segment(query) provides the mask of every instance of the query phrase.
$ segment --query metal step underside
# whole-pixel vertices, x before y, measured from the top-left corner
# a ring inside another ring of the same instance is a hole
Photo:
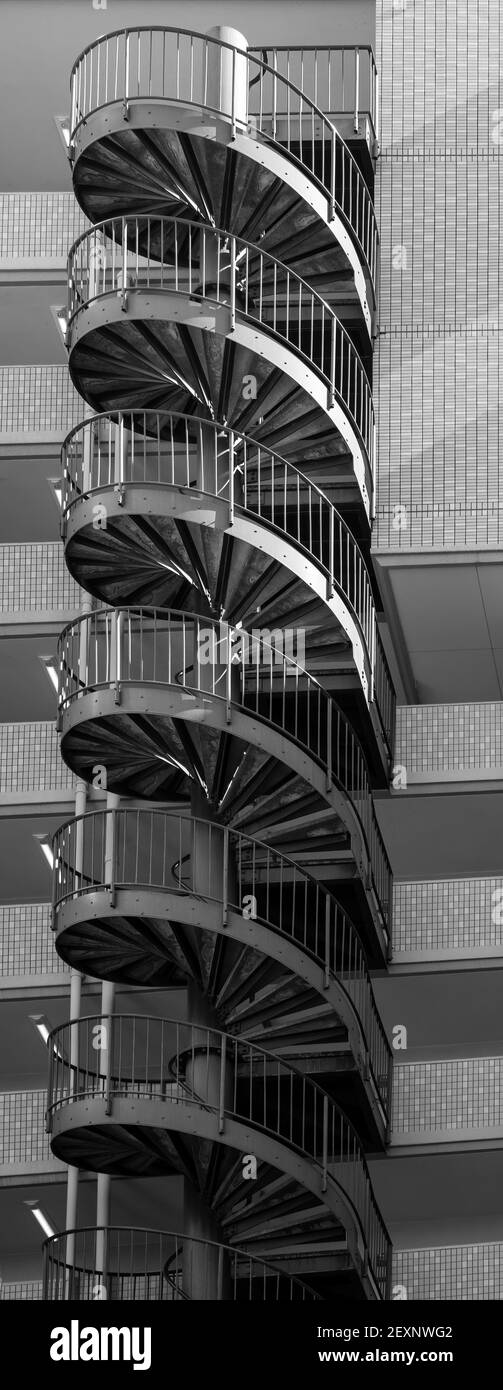
[[[141,604],[204,613],[250,629],[259,625],[271,630],[279,627],[302,628],[305,640],[306,662],[310,653],[313,662],[322,658],[330,665],[346,653],[346,668],[351,668],[350,645],[347,636],[326,603],[309,586],[307,582],[254,546],[209,526],[183,522],[179,527],[175,517],[125,514],[108,521],[106,530],[87,525],[73,534],[66,547],[65,558],[71,574],[84,590],[110,605]]]
[[[266,143],[262,162],[207,138],[190,133],[146,128],[126,128],[97,140],[77,160],[73,172],[75,196],[93,224],[114,216],[136,215],[183,216],[219,226],[256,244],[285,262],[329,302],[356,302],[354,277],[348,257],[323,218],[291,186],[268,167]],[[161,256],[152,227],[149,235],[139,236],[138,253]],[[330,155],[320,147],[315,153],[315,177],[321,176],[323,160]],[[336,201],[343,190],[335,184]],[[292,155],[301,153],[292,146]],[[309,150],[303,148],[304,161]]]
[[[304,474],[312,481],[320,480],[320,465],[327,468],[334,483],[339,478],[357,493],[352,458],[347,445],[328,414],[303,387],[275,366],[272,339],[270,362],[237,342],[195,326],[161,320],[147,321],[125,317],[120,322],[91,329],[70,348],[69,371],[76,389],[95,410],[139,410],[147,412],[146,429],[155,437],[157,430],[156,411],[173,411],[204,418],[208,415],[248,434],[294,463],[301,462]],[[250,400],[243,395],[243,379],[256,378],[256,396]],[[306,329],[306,348],[310,343],[310,329]]]

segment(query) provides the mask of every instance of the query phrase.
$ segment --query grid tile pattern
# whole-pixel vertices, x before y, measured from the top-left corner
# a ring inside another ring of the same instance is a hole
[[[83,404],[70,379],[66,365],[17,366],[0,366],[0,443],[2,433],[53,434],[62,438],[80,419],[83,413]]]
[[[45,1113],[47,1097],[45,1089],[32,1091],[16,1091],[0,1093],[0,1132],[2,1136],[2,1166],[47,1161],[51,1156],[49,1137],[45,1132]]]
[[[393,1260],[393,1285],[399,1284],[405,1287],[408,1299],[427,1300],[501,1300],[503,1296],[503,1244],[499,1243],[480,1244],[436,1247],[427,1249],[394,1251]]]
[[[75,785],[75,778],[60,757],[57,733],[54,724],[48,721],[0,724],[0,794],[12,792],[55,790],[71,791]]]
[[[479,1057],[473,1058],[427,1062],[395,1064],[394,1071],[392,1118],[392,1130],[397,1134],[435,1130],[442,1131],[463,1129],[498,1128],[503,1124],[503,1057]]]
[[[43,543],[0,545],[0,611],[7,612],[74,610],[78,613],[82,606],[82,591],[72,578],[65,564],[63,544],[59,542],[41,542]]]
[[[0,259],[22,259],[56,258],[66,262],[69,246],[90,225],[71,192],[17,192],[0,194]]]
[[[51,908],[49,902],[38,904],[11,904],[0,906],[0,977],[5,985],[10,977],[33,976],[51,974],[69,974],[69,968],[56,953],[53,936],[50,929],[51,923]]]
[[[453,955],[458,951],[503,946],[503,877],[491,877],[398,883],[394,885],[393,908],[393,947],[395,952],[421,951],[429,954],[451,951]]]
[[[396,716],[395,763],[405,767],[408,774],[431,772],[457,774],[478,770],[494,774],[503,769],[503,702],[487,701],[470,703],[411,706],[398,706]]]
[[[500,410],[498,386],[503,370],[502,335],[493,324],[480,333],[473,324],[454,327],[448,332],[428,327],[405,326],[401,331],[394,326],[380,339],[377,357],[379,413],[379,489],[374,546],[396,550],[448,548],[456,546],[497,545],[503,539],[503,496],[499,476],[499,452]]]
[[[0,1284],[0,1301],[13,1300],[41,1300],[43,1295],[43,1288],[42,1281],[19,1281],[17,1282]]]
[[[381,151],[376,180],[376,202],[381,234],[380,331],[375,358],[378,437],[378,494],[374,544],[377,549],[402,551],[500,545],[503,534],[503,490],[498,469],[499,399],[503,289],[499,244],[503,205],[503,72],[502,53],[503,21],[500,0],[377,0],[377,55],[381,92]]]

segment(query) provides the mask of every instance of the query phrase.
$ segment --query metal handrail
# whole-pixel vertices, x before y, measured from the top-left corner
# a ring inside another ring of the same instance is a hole
[[[391,911],[391,869],[373,806],[370,778],[363,749],[346,716],[315,678],[281,650],[281,629],[273,646],[264,637],[180,610],[122,606],[114,610],[98,609],[66,625],[58,641],[60,713],[90,688],[116,686],[120,671],[120,684],[137,683],[179,687],[178,675],[181,669],[184,688],[226,702],[228,716],[232,705],[276,728],[299,746],[305,749],[325,772],[329,786],[336,785],[347,795],[359,821],[368,856],[375,893],[384,922],[389,923]]]
[[[268,44],[265,51],[252,47],[247,52],[256,56],[261,53],[264,61],[288,81],[298,77],[297,85],[319,105],[330,119],[345,115],[353,117],[354,131],[358,132],[360,116],[368,115],[374,137],[378,137],[378,73],[373,50],[370,45],[298,45],[278,46]]]
[[[71,819],[58,828],[53,839],[53,906],[56,925],[58,908],[70,899],[103,889],[140,888],[196,895],[223,905],[241,915],[243,900],[251,894],[256,905],[254,919],[283,936],[316,961],[326,978],[333,977],[342,989],[356,1015],[366,1051],[368,1065],[387,1118],[390,1107],[392,1053],[377,1008],[363,947],[357,930],[335,896],[289,858],[267,844],[235,830],[170,811],[120,807],[114,812],[99,809]],[[188,838],[191,844],[197,829],[207,840],[207,855],[202,864],[196,850],[183,853]],[[106,832],[113,814],[114,822],[112,873],[109,848],[113,838]],[[178,873],[174,875],[171,860],[174,845],[179,850]],[[219,865],[227,864],[226,883],[222,882]],[[191,859],[190,867],[182,876],[182,864]]]
[[[361,549],[339,512],[321,490],[288,461],[248,436],[212,420],[174,412],[118,411],[113,414],[104,411],[80,423],[69,432],[62,447],[62,528],[64,532],[73,504],[96,493],[133,485],[149,484],[200,493],[228,501],[230,511],[244,512],[291,539],[317,563],[327,581],[327,597],[339,590],[358,624],[364,645],[377,706],[389,752],[393,746],[395,694],[379,631],[369,571]]]
[[[164,1018],[122,1014],[84,1017],[53,1028],[48,1040],[49,1064],[47,1127],[51,1133],[55,1114],[85,1099],[105,1099],[110,1107],[115,1096],[143,1098],[154,1103],[195,1106],[219,1117],[220,1134],[228,1121],[252,1126],[257,1132],[271,1136],[309,1162],[319,1173],[321,1193],[342,1194],[351,1208],[367,1253],[368,1263],[383,1298],[386,1294],[389,1236],[375,1199],[365,1156],[357,1132],[337,1103],[312,1079],[254,1043],[219,1030]],[[99,1027],[101,1055],[107,1054],[107,1073],[97,1070],[96,1031]],[[78,1068],[66,1060],[68,1056],[79,1056]]]
[[[101,1297],[115,1300],[164,1301],[188,1300],[192,1297],[184,1290],[183,1267],[184,1249],[198,1254],[213,1253],[217,1255],[217,1298],[227,1301],[242,1299],[248,1290],[249,1301],[275,1300],[298,1301],[318,1300],[322,1297],[301,1280],[260,1257],[230,1245],[188,1236],[176,1232],[139,1227],[114,1227],[81,1227],[55,1234],[43,1242],[43,1298],[48,1301],[67,1300],[81,1301]],[[100,1254],[100,1245],[106,1253],[103,1259]]]
[[[296,273],[272,255],[246,240],[189,218],[132,216],[107,219],[81,234],[73,244],[68,255],[68,316],[67,339],[71,342],[72,326],[78,313],[100,298],[119,294],[126,305],[128,288],[178,294],[226,307],[234,321],[238,317],[252,320],[283,342],[311,366],[327,388],[329,406],[339,401],[350,418],[364,449],[370,472],[373,477],[375,420],[371,388],[366,369],[346,329],[329,304]]]
[[[267,142],[284,151],[308,174],[329,200],[331,216],[337,210],[356,239],[375,293],[378,246],[378,226],[370,191],[346,142],[322,110],[292,81],[251,52],[246,53],[220,39],[189,30],[158,26],[135,26],[109,32],[86,47],[73,65],[70,80],[71,100],[70,147],[72,151],[77,132],[91,114],[114,103],[122,103],[125,117],[130,102],[144,100],[192,105],[229,117],[233,127],[261,135]],[[226,54],[232,70],[230,110],[223,109],[221,72],[218,76],[218,101],[211,90],[211,63],[221,62]],[[243,100],[250,103],[243,117]],[[282,127],[278,139],[278,121]]]

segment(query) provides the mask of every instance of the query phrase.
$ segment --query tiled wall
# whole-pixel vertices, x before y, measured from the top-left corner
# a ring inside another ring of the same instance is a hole
[[[0,445],[2,441],[2,434],[52,434],[61,438],[81,419],[84,413],[84,404],[72,385],[66,365],[29,366],[0,366]]]
[[[405,1289],[408,1299],[427,1300],[503,1300],[503,1243],[487,1243],[470,1245],[448,1246],[414,1250],[395,1250],[393,1260],[393,1287],[400,1286]]]
[[[503,204],[503,13],[498,0],[377,0],[377,53],[381,98],[381,155],[377,165],[376,198],[381,241],[380,334],[377,345],[375,389],[378,433],[378,500],[374,548],[388,550],[500,545],[503,535],[503,486],[500,478],[498,441],[500,434],[499,383],[503,368],[503,273],[499,247]]]
[[[479,771],[481,775],[496,777],[503,774],[503,702],[489,701],[458,704],[444,704],[398,707],[396,721],[395,764],[406,768],[407,778],[415,774],[444,773],[462,779],[463,773]]]
[[[503,877],[493,877],[400,883],[395,883],[393,901],[393,953],[422,952],[429,956],[439,952],[455,954],[459,952],[503,947]]]
[[[18,612],[52,610],[80,610],[82,606],[82,591],[72,578],[65,564],[63,544],[57,542],[40,542],[42,543],[0,545],[0,612]]]
[[[5,260],[51,258],[66,261],[70,244],[90,225],[71,192],[18,192],[0,194],[0,261]]]
[[[0,906],[0,978],[5,985],[11,977],[28,975],[67,974],[69,969],[56,953],[53,935],[50,928],[51,918],[51,910],[49,902],[39,904],[11,904]]]
[[[12,792],[60,790],[72,793],[75,783],[74,776],[62,761],[59,752],[58,738],[54,723],[47,721],[0,724],[0,795]]]
[[[438,1130],[445,1139],[447,1132],[461,1129],[500,1128],[503,1124],[503,1057],[477,1057],[473,1058],[412,1063],[395,1063],[393,1087],[392,1127],[394,1139],[414,1132]]]
[[[45,1132],[45,1112],[47,1101],[46,1089],[32,1091],[16,1091],[0,1093],[0,1132],[2,1136],[1,1167],[11,1164],[25,1164],[44,1162],[51,1159],[49,1137]],[[54,1167],[59,1166],[58,1161],[54,1159]]]
[[[42,1299],[42,1281],[20,1281],[13,1283],[0,1284],[0,1301],[13,1300],[22,1300],[33,1301]]]

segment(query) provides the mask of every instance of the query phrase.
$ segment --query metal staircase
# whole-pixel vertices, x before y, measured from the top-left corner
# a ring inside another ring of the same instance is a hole
[[[247,53],[241,36],[203,36],[166,29],[134,29],[105,36],[85,51],[72,72],[71,154],[76,197],[94,224],[70,251],[67,341],[71,377],[92,411],[63,443],[62,534],[70,573],[101,606],[68,625],[60,639],[59,725],[64,762],[88,783],[99,768],[108,790],[126,801],[73,819],[55,837],[53,924],[58,952],[76,970],[130,986],[187,989],[188,1023],[130,1015],[74,1020],[52,1033],[48,1120],[53,1152],[77,1168],[118,1175],[183,1175],[185,1195],[184,1253],[138,1264],[130,1231],[128,1265],[117,1258],[112,1230],[60,1236],[47,1264],[47,1297],[71,1296],[97,1274],[143,1297],[387,1297],[390,1241],[373,1196],[364,1152],[385,1145],[390,1105],[391,1055],[375,1003],[369,970],[385,966],[390,938],[391,870],[374,810],[373,788],[387,784],[393,742],[394,692],[376,620],[380,602],[370,557],[375,441],[371,387],[377,236],[371,193],[371,160],[362,158],[359,120],[354,154],[316,102],[275,64]],[[96,1052],[96,1028],[107,1042]]]
[[[51,1237],[44,1243],[44,1297],[53,1300],[91,1301],[108,1298],[117,1301],[184,1301],[191,1297],[182,1288],[187,1269],[187,1246],[177,1233],[120,1227],[94,1228],[87,1227]],[[207,1267],[208,1257],[216,1259],[217,1297],[231,1301],[305,1302],[319,1299],[317,1293],[299,1280],[252,1254],[209,1242],[191,1241],[191,1252],[201,1268]],[[68,1248],[72,1239],[74,1244],[71,1264]],[[204,1296],[205,1289],[202,1281],[199,1293]]]

